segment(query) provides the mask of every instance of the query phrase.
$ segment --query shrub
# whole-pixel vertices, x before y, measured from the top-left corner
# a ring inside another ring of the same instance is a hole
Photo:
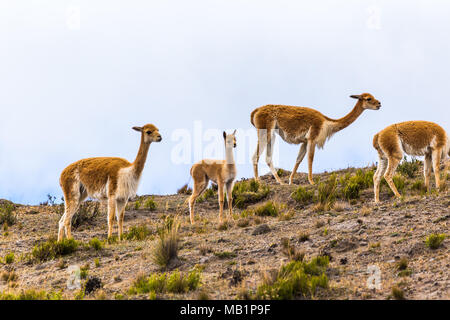
[[[30,290],[22,290],[19,294],[11,293],[0,293],[0,300],[61,300],[62,296],[61,292],[55,292],[37,291],[33,289],[28,289]]]
[[[135,202],[134,205],[134,210],[139,210],[142,205],[142,199],[139,197],[138,197]]]
[[[270,216],[274,217],[278,216],[279,212],[279,209],[277,205],[272,201],[267,201],[266,203],[254,209],[254,214],[258,216]]]
[[[141,274],[136,279],[129,290],[129,294],[161,293],[182,293],[196,290],[199,286],[201,282],[201,271],[195,268],[188,273],[183,273],[177,270],[169,274],[165,273],[159,273],[153,274],[147,277]]]
[[[177,190],[177,194],[183,194],[188,195],[192,194],[192,188],[188,187],[188,184],[183,185],[182,187]]]
[[[151,235],[151,231],[146,225],[142,224],[143,225],[136,226],[132,226],[129,230],[128,232],[123,235],[124,239],[129,240],[136,240],[140,241],[144,240],[149,236]]]
[[[234,206],[240,209],[245,209],[249,205],[260,201],[267,197],[270,191],[270,188],[256,180],[253,179],[249,180],[243,180],[238,182],[234,185],[232,193],[233,199],[233,206]]]
[[[301,186],[300,186],[291,194],[291,198],[300,203],[304,205],[308,204],[312,202],[314,196],[314,192],[311,190],[309,190]]]
[[[143,205],[145,209],[152,211],[156,210],[157,206],[156,202],[154,201],[154,197],[149,197],[144,201]]]
[[[216,194],[214,190],[211,185],[211,187],[205,190],[202,195],[198,197],[196,201],[200,203],[206,201],[211,198],[215,198],[216,196]]]
[[[440,247],[443,241],[445,240],[446,236],[445,234],[431,234],[426,238],[425,243],[426,246],[432,249],[436,249]]]
[[[398,166],[397,171],[401,173],[404,176],[408,178],[414,178],[414,177],[419,169],[420,165],[420,161],[416,159],[412,158],[411,161],[408,161],[406,155],[403,160]]]
[[[391,290],[392,294],[393,297],[398,300],[403,300],[405,299],[404,295],[404,291],[400,288],[397,286],[393,286]]]
[[[18,278],[18,275],[13,271],[6,271],[1,274],[1,280],[2,280],[7,283],[11,282],[15,282]]]
[[[317,287],[328,288],[328,279],[325,273],[329,262],[329,257],[316,257],[309,262],[297,261],[290,262],[284,265],[279,269],[274,277],[267,279],[257,287],[256,296],[259,299],[281,300],[292,299],[299,296],[302,296],[307,298],[315,295]]]
[[[323,182],[319,183],[318,188],[317,202],[320,204],[322,209],[324,210],[328,210],[332,208],[336,200],[337,192],[336,193],[337,187],[337,178],[335,174],[332,174],[328,179],[326,182]]]
[[[15,209],[14,205],[10,203],[5,203],[0,206],[0,225],[12,226],[13,225],[17,222],[17,218],[15,212],[14,214],[14,209]]]
[[[354,182],[350,182],[344,187],[343,192],[344,198],[349,199],[358,199],[360,196],[360,185]]]
[[[214,252],[214,255],[220,259],[226,259],[235,258],[237,256],[236,253],[228,251],[224,251],[222,252]]]
[[[79,245],[79,243],[73,239],[64,239],[59,242],[52,238],[45,242],[35,245],[31,253],[33,258],[38,261],[45,261],[57,258],[58,257],[70,254],[76,251]]]
[[[94,238],[89,241],[89,246],[96,250],[97,251],[102,250],[104,246],[103,242],[98,239],[99,238]]]
[[[421,194],[425,194],[427,191],[427,189],[423,181],[421,180],[415,180],[411,186],[411,190],[415,191]]]
[[[11,252],[5,256],[4,259],[5,264],[12,264],[14,262],[15,258],[15,256],[13,252]]]
[[[98,202],[89,201],[81,203],[78,210],[73,217],[71,224],[72,228],[76,229],[83,225],[91,225],[99,214],[100,214],[100,203]]]
[[[157,243],[153,250],[152,256],[154,262],[162,268],[167,268],[170,262],[178,258],[179,242],[179,223],[172,220],[168,224],[166,218],[163,228],[159,229],[159,238]]]

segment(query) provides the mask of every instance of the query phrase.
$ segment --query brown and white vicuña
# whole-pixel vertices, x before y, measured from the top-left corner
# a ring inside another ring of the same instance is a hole
[[[231,134],[227,134],[224,130],[223,134],[225,149],[225,160],[204,159],[194,164],[191,168],[190,173],[193,179],[194,185],[192,194],[188,200],[189,204],[190,218],[191,225],[194,223],[194,208],[196,199],[202,194],[207,187],[210,180],[217,184],[218,188],[218,199],[220,208],[219,215],[219,220],[223,221],[224,192],[226,193],[229,215],[232,216],[232,191],[237,172],[233,152],[233,150],[236,146],[236,130]]]
[[[142,127],[133,127],[133,129],[141,133],[141,141],[138,153],[133,163],[122,158],[112,157],[99,157],[83,159],[71,164],[63,170],[60,179],[60,184],[64,193],[65,207],[65,211],[59,222],[58,241],[62,240],[65,232],[67,238],[71,238],[71,221],[73,216],[79,208],[81,202],[89,197],[103,201],[107,201],[108,212],[107,216],[108,228],[108,238],[112,237],[113,223],[115,214],[118,224],[118,235],[120,240],[123,233],[123,225],[125,209],[128,200],[136,195],[139,182],[146,161],[149,148],[152,142],[160,142],[162,138],[157,127],[152,124],[147,124]]]
[[[314,184],[312,173],[312,167],[316,145],[322,149],[327,139],[328,139],[337,132],[345,128],[354,122],[362,113],[365,109],[378,110],[382,104],[369,93],[364,93],[360,95],[352,95],[350,97],[358,100],[352,111],[344,117],[339,119],[332,119],[325,116],[318,111],[310,108],[293,106],[279,105],[268,105],[257,108],[251,114],[251,122],[257,130],[258,142],[253,158],[254,177],[258,180],[258,160],[266,147],[266,162],[278,183],[283,184],[274,167],[272,161],[272,149],[276,131],[283,140],[291,144],[301,144],[297,159],[289,179],[289,184],[292,184],[294,176],[298,168],[306,153],[308,153],[308,179],[310,184]]]
[[[424,121],[408,121],[391,125],[387,127],[375,135],[373,139],[373,146],[378,151],[379,159],[378,166],[374,176],[374,192],[375,202],[379,202],[380,181],[383,175],[386,181],[396,197],[401,197],[393,181],[394,174],[405,153],[414,156],[425,156],[424,163],[424,177],[427,190],[430,190],[430,178],[433,167],[435,178],[436,188],[440,188],[440,163],[442,159],[447,162],[445,171],[447,171],[450,163],[448,158],[450,155],[450,142],[449,137],[443,128],[436,123]]]

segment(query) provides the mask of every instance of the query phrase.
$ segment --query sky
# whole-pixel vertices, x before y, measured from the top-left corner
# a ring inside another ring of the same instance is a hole
[[[46,200],[46,194],[62,197],[59,181],[60,173],[67,165],[82,158],[100,156],[117,156],[133,161],[141,138],[131,127],[152,123],[158,127],[163,138],[162,143],[152,144],[137,194],[170,194],[189,181],[189,169],[193,162],[207,156],[223,157],[222,130],[237,130],[238,178],[253,176],[251,158],[256,142],[256,133],[249,120],[252,109],[267,104],[282,104],[311,107],[332,118],[339,118],[350,112],[356,102],[349,95],[370,92],[383,104],[379,111],[366,110],[352,125],[333,136],[315,156],[313,172],[368,165],[377,161],[377,154],[372,145],[372,135],[390,124],[408,120],[426,120],[436,122],[449,131],[450,53],[450,1],[422,1],[338,0],[296,1],[237,0],[95,1],[24,1],[2,0],[0,8],[0,197],[24,204],[36,204]],[[286,144],[277,137],[275,166],[290,170],[293,166],[300,146]],[[263,155],[260,161],[260,173],[268,173]],[[306,172],[307,164],[304,160],[298,172]]]

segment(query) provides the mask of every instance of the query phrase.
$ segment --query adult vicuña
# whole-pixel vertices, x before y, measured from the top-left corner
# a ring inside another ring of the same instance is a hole
[[[292,184],[294,176],[307,151],[308,153],[308,179],[310,184],[314,184],[312,177],[312,166],[314,157],[315,147],[323,148],[326,141],[335,133],[345,128],[355,121],[365,109],[378,110],[381,106],[380,102],[367,92],[360,95],[351,95],[350,97],[358,100],[352,111],[344,117],[339,119],[332,119],[325,116],[320,112],[310,108],[302,107],[279,105],[268,105],[257,108],[251,113],[251,122],[257,130],[258,140],[256,151],[253,157],[254,177],[258,180],[258,165],[259,157],[267,146],[266,161],[273,175],[279,184],[283,184],[274,167],[272,161],[272,148],[276,130],[283,140],[291,144],[301,144],[295,165],[289,179],[289,184]]]
[[[223,134],[225,146],[225,150],[226,160],[217,160],[205,159],[198,162],[193,165],[190,171],[190,173],[194,181],[194,186],[192,194],[189,199],[189,207],[191,224],[194,224],[194,207],[196,199],[201,195],[208,185],[210,179],[218,185],[218,197],[220,209],[219,214],[220,222],[223,218],[224,190],[226,193],[230,218],[232,215],[232,193],[234,182],[236,175],[236,167],[234,159],[233,150],[236,146],[236,130],[231,134],[226,134],[225,130]]]
[[[444,160],[448,158],[450,150],[450,141],[448,136],[443,128],[433,122],[421,121],[409,121],[396,124],[390,125],[375,135],[373,139],[373,146],[378,151],[379,157],[379,163],[374,178],[374,188],[375,202],[379,202],[379,191],[381,179],[384,173],[385,179],[391,189],[394,193],[396,197],[401,197],[393,181],[394,174],[399,163],[403,157],[404,153],[415,156],[425,156],[424,167],[425,186],[430,190],[430,180],[431,170],[433,166],[435,177],[436,187],[440,188],[440,176],[439,169],[441,158]],[[449,161],[445,169],[448,170]]]
[[[58,241],[62,239],[65,231],[67,238],[71,238],[71,219],[79,207],[80,203],[88,197],[98,199],[102,201],[107,200],[108,208],[108,239],[112,235],[114,216],[115,214],[118,224],[119,241],[121,239],[123,231],[123,224],[125,208],[129,199],[135,196],[151,142],[160,142],[162,139],[158,130],[153,124],[147,124],[142,127],[133,127],[134,130],[141,132],[141,141],[138,153],[133,164],[124,159],[115,157],[100,157],[83,159],[71,164],[63,170],[60,179],[60,184],[64,193],[65,205],[65,211],[59,222]]]

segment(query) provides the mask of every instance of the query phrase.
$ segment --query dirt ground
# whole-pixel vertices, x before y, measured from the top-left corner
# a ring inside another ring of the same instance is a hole
[[[152,251],[157,240],[156,228],[164,216],[170,214],[179,214],[182,220],[178,270],[187,272],[197,265],[203,266],[200,289],[184,294],[161,294],[157,298],[168,299],[197,299],[200,291],[212,299],[235,299],[241,290],[255,290],[264,271],[278,268],[289,260],[281,249],[281,238],[288,238],[296,248],[305,252],[307,259],[322,254],[330,255],[331,261],[327,273],[329,280],[329,289],[320,291],[315,298],[320,299],[389,299],[394,284],[403,289],[406,299],[450,299],[450,271],[449,236],[438,249],[430,249],[425,244],[425,238],[431,234],[449,234],[450,208],[449,179],[445,191],[428,195],[407,195],[400,201],[389,195],[386,186],[382,190],[382,204],[373,204],[371,188],[364,190],[360,199],[352,202],[340,201],[335,209],[324,212],[315,212],[314,204],[300,206],[290,196],[299,184],[307,186],[306,173],[299,173],[294,181],[296,185],[277,185],[271,175],[265,175],[261,179],[270,186],[270,194],[264,201],[270,200],[284,204],[295,213],[289,221],[270,216],[249,220],[249,225],[241,227],[236,220],[230,221],[228,229],[218,230],[218,200],[213,199],[197,204],[196,224],[191,226],[188,219],[188,209],[184,203],[188,195],[153,196],[158,208],[153,211],[142,209],[135,210],[131,202],[126,212],[124,231],[133,226],[146,224],[154,234],[143,241],[126,240],[106,245],[102,251],[82,247],[71,255],[41,263],[30,262],[26,258],[36,244],[56,235],[60,213],[52,205],[33,206],[17,205],[16,211],[18,222],[0,233],[0,258],[13,251],[16,259],[12,264],[0,263],[0,273],[13,270],[17,275],[17,280],[12,284],[0,279],[0,292],[16,292],[31,288],[49,291],[61,291],[64,298],[72,300],[78,291],[68,289],[69,267],[89,265],[88,275],[101,278],[103,298],[114,299],[120,294],[129,299],[148,298],[144,295],[129,295],[128,290],[138,274],[149,274],[160,271],[152,259]],[[105,209],[92,223],[72,231],[74,238],[85,243],[95,237],[105,241],[107,230]],[[367,281],[371,275],[369,271],[374,265],[380,269],[380,286],[377,290],[368,288]],[[398,276],[397,262],[406,257],[411,275]],[[330,173],[316,174],[323,182]],[[98,299],[98,294],[92,293],[84,299]],[[231,253],[225,258],[216,254],[227,251]],[[242,210],[234,208],[234,213],[239,214]],[[308,239],[302,239],[301,235],[309,235]],[[255,229],[264,233],[255,235]],[[239,280],[235,278],[238,269]],[[99,266],[94,262],[98,258]]]

